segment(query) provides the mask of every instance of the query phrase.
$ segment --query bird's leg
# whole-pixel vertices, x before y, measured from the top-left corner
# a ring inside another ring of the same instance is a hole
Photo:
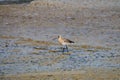
[[[67,48],[67,45],[64,45],[63,48],[63,54]]]
[[[69,52],[68,49],[67,45],[65,45],[67,52]]]
[[[65,48],[63,46],[63,51],[62,52],[64,53]]]

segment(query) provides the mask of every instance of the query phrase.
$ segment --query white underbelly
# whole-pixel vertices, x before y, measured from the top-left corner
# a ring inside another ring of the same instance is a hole
[[[69,45],[69,43],[63,42],[62,45]]]

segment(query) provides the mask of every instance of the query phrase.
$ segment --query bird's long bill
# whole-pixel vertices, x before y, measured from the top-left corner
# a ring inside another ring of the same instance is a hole
[[[54,38],[51,40],[56,40],[58,38]]]

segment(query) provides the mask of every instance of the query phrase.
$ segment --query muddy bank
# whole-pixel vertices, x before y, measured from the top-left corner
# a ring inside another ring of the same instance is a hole
[[[119,20],[120,22],[120,10],[118,6],[112,7],[112,8],[101,6],[103,7],[93,8],[85,7],[81,6],[77,6],[71,5],[73,4],[59,2],[55,1],[56,2],[41,1],[35,2],[34,1],[30,3],[32,4],[11,5],[1,5],[0,8],[0,25],[1,23],[0,33],[1,35],[14,36],[18,36],[27,38],[31,38],[37,40],[48,40],[48,39],[52,41],[52,38],[56,37],[60,34],[66,37],[73,39],[75,39],[75,41],[78,44],[96,45],[101,46],[120,46],[119,39],[120,26]],[[68,36],[72,35],[71,36],[71,37]]]

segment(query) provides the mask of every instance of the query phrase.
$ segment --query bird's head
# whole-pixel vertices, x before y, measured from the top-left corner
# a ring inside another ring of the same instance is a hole
[[[62,37],[60,36],[62,35],[58,35],[58,38]]]

